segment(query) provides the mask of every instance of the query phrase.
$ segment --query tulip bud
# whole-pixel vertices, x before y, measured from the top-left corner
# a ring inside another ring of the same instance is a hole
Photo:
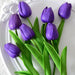
[[[19,18],[18,14],[12,14],[9,20],[9,28],[12,30],[18,29],[22,23],[21,22],[20,18]]]
[[[20,50],[16,45],[9,43],[8,43],[4,45],[4,47],[9,56],[13,57],[11,58],[17,58],[15,57],[19,56],[20,52]]]
[[[22,1],[18,3],[20,4],[18,6],[19,10],[19,13],[21,17],[26,18],[30,16],[31,16],[32,12],[30,7],[26,2]]]
[[[59,16],[65,19],[68,19],[69,18],[71,14],[71,10],[72,6],[71,4],[66,2],[67,3],[62,4],[59,9],[58,12]]]
[[[28,26],[26,24],[22,24],[20,27],[20,31],[23,39],[26,41],[27,41],[33,38],[35,35],[34,31]]]
[[[50,8],[46,7],[46,9],[45,7],[42,13],[41,18],[42,22],[47,23],[52,23],[54,20],[54,14],[52,8]]]
[[[51,23],[48,23],[46,29],[46,38],[49,40],[56,40],[58,37],[58,33],[57,29],[55,25]]]

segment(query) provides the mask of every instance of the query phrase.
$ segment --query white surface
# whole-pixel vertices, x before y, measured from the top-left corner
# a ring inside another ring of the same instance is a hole
[[[0,58],[0,75],[9,75],[7,71],[7,68],[4,66],[4,64],[1,58]],[[66,39],[63,41],[63,43],[60,44],[64,44],[65,43],[66,45],[69,45],[70,44],[70,46],[72,46],[75,49],[74,45],[75,45],[75,42],[73,42],[73,40],[75,37],[72,37],[72,39],[69,39],[70,41],[66,40],[67,38],[64,37],[64,35],[62,35],[62,39]],[[75,75],[73,74],[74,72],[73,71],[75,71],[75,67],[74,64],[75,63],[74,60],[73,60],[74,58],[71,59],[71,60],[68,61],[71,62],[71,65],[72,67],[70,67],[70,65],[68,65],[68,68],[72,68],[70,70],[68,69],[69,73],[68,75]],[[0,8],[1,8],[2,5],[7,3],[6,2],[7,2],[9,5],[10,1],[12,1],[12,0],[0,0]],[[70,52],[68,52],[68,55],[69,55],[68,60],[70,57],[74,56],[75,53],[75,51],[73,50],[71,51],[71,53]],[[70,29],[71,22],[70,22],[70,25],[68,26],[69,32],[71,34],[71,36],[75,35],[75,31],[72,34]],[[67,26],[66,27],[64,27],[64,32],[66,34],[66,37],[69,36],[69,34],[67,34],[67,30],[66,30]],[[74,8],[74,2],[75,0],[65,0],[69,2],[72,2],[73,3],[73,8]],[[68,23],[71,19],[67,20]],[[0,55],[1,55],[1,52],[0,52]],[[56,24],[57,22],[55,21]],[[61,50],[62,48],[60,48]],[[0,9],[1,12],[1,9]],[[73,29],[74,30],[75,28]],[[0,35],[1,36],[1,34]],[[71,44],[71,43],[73,43]],[[63,47],[64,45],[62,47]],[[69,49],[71,48],[71,47]],[[71,55],[73,55],[71,56]],[[16,1],[16,0],[15,0]],[[5,1],[6,1],[6,2]],[[7,1],[8,1],[8,2]],[[5,3],[4,2],[5,2]],[[2,4],[2,5],[1,4]],[[7,11],[6,11],[7,12]],[[2,13],[3,13],[3,12]],[[35,13],[34,13],[35,14]],[[8,16],[8,15],[7,15]],[[73,16],[72,16],[73,17]],[[73,21],[74,22],[74,21]],[[67,24],[67,23],[66,24]],[[1,41],[1,40],[0,40]],[[1,56],[0,56],[1,57]],[[69,64],[69,63],[68,63]],[[10,65],[10,64],[9,65]],[[71,74],[70,74],[71,73]]]

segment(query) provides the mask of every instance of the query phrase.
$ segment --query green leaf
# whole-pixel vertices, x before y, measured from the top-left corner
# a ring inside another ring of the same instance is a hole
[[[44,28],[45,24],[42,24],[41,29],[41,33],[44,37]]]
[[[42,53],[44,47],[43,46],[43,41],[41,33],[33,29],[36,35],[36,37],[31,40],[32,44]]]
[[[35,19],[33,28],[32,28],[35,33],[36,37],[39,37],[40,36],[39,25],[38,17],[35,18],[37,19]]]
[[[32,63],[31,58],[31,54],[27,48],[25,46],[23,42],[13,31],[9,30],[9,32],[11,36],[14,40],[17,46],[20,48],[21,52],[24,52],[25,54],[25,55],[30,62],[31,63]]]
[[[46,48],[54,62],[60,72],[61,72],[60,65],[60,58],[53,46],[51,46],[48,42],[44,41],[44,44]]]
[[[31,44],[31,41],[29,40],[28,41],[24,41],[26,42],[24,43]]]
[[[31,22],[29,18],[28,17],[26,18],[29,23],[31,27],[33,27]]]
[[[39,32],[40,32],[39,29],[39,24],[38,17],[36,17],[34,23],[33,29]]]
[[[49,60],[49,54],[44,46],[43,57],[44,67],[45,75],[51,75],[51,71],[50,60],[49,62],[50,58]]]
[[[42,63],[43,63],[42,56],[40,52],[35,48],[31,45],[27,44],[25,44],[25,45],[32,54],[36,59],[44,70],[44,67]]]
[[[18,33],[16,29],[15,32],[18,37]]]
[[[60,26],[59,24],[58,30],[59,36],[57,40],[59,42],[57,44],[59,45],[60,40],[62,33],[65,21],[65,19],[61,19]]]
[[[32,39],[31,41],[32,43],[38,51],[42,52],[42,48],[41,50],[42,45],[41,47],[39,43],[36,39]]]
[[[35,33],[35,39],[34,37],[31,41],[34,46],[42,53],[43,49],[43,43],[42,36],[39,29],[39,22],[37,16],[36,19],[35,19],[33,28],[32,28]]]
[[[42,35],[45,39],[46,37],[46,29],[47,23],[43,24],[42,23],[41,32]]]
[[[31,42],[32,42],[34,46],[35,44],[37,48],[42,54],[43,52],[43,50],[44,48],[42,36],[38,37],[37,37],[31,40]]]
[[[58,53],[59,53],[58,44],[57,45],[58,41],[56,40],[52,40],[54,45],[54,47],[57,52]]]
[[[61,57],[61,75],[67,75],[67,72],[66,63],[67,59],[66,61],[67,51],[67,47],[65,47],[62,52]]]
[[[33,75],[28,71],[16,71],[15,74],[24,75]]]
[[[31,72],[32,75],[39,75],[39,74],[35,69],[28,59],[26,58],[24,53],[23,52],[21,53],[24,65],[26,66],[29,72]]]

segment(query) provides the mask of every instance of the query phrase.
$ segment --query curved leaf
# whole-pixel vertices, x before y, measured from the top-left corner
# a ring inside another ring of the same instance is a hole
[[[41,52],[42,55],[44,47],[43,42],[42,36],[38,37],[36,37],[36,38],[31,40],[31,41],[35,46],[36,44],[37,49]]]
[[[15,74],[24,75],[32,75],[30,72],[26,71],[16,71]]]
[[[39,73],[38,73],[30,62],[30,60],[29,62],[27,58],[26,58],[24,53],[23,52],[21,53],[24,65],[27,67],[28,71],[32,73],[32,75],[39,75]]]
[[[43,56],[43,60],[44,66],[45,75],[51,75],[51,71],[50,60],[49,62],[50,58],[49,60],[49,54],[44,46]]]
[[[46,48],[54,62],[60,72],[61,72],[60,65],[60,58],[53,46],[51,46],[48,42],[44,41],[44,44]]]
[[[25,44],[25,45],[32,54],[36,59],[44,70],[44,67],[42,63],[43,63],[42,56],[40,52],[35,48],[31,45],[27,44]]]
[[[66,63],[67,59],[66,61],[67,51],[67,47],[65,47],[62,52],[61,57],[61,75],[67,75],[67,72]]]
[[[61,19],[60,26],[59,24],[58,30],[59,36],[57,40],[59,42],[57,44],[59,45],[60,40],[62,33],[65,21],[65,19]]]
[[[39,24],[38,17],[36,17],[34,23],[33,29],[39,32],[40,32],[39,29]]]

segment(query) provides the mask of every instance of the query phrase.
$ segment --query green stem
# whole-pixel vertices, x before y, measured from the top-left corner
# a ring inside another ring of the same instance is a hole
[[[57,45],[59,45],[60,39],[62,34],[65,21],[66,20],[62,18],[60,23],[58,29],[59,36],[57,40],[57,42],[58,40]]]
[[[40,51],[38,46],[37,45],[34,40],[31,40],[32,44]]]
[[[29,19],[28,17],[27,20],[29,23],[32,28],[33,26],[30,20]]]
[[[45,23],[44,30],[44,36],[46,39],[46,29],[47,23]]]
[[[56,65],[54,63],[53,74],[54,75],[55,75]]]
[[[15,32],[18,37],[18,33],[16,29]]]
[[[46,35],[46,29],[47,23],[46,23],[42,25],[41,29],[41,33],[44,38],[46,38],[45,33]]]

